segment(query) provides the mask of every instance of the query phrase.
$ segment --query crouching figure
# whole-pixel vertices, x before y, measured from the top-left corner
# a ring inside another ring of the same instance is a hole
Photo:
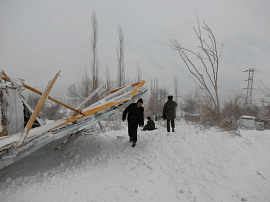
[[[142,130],[143,131],[149,130],[153,130],[157,128],[155,128],[155,124],[154,121],[150,118],[152,117],[147,117],[147,123]]]

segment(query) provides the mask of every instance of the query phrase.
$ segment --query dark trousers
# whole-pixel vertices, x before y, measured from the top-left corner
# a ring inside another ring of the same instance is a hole
[[[137,132],[138,124],[134,125],[136,124],[128,124],[128,134],[131,140],[132,141],[137,142]]]
[[[170,123],[171,121],[171,126],[174,130],[175,126],[174,119],[167,119],[167,131],[170,132]]]

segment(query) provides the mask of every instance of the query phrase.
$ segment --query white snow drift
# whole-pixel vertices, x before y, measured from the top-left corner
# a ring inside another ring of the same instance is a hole
[[[164,128],[160,128],[154,131],[139,132],[137,146],[133,149],[128,141],[127,130],[117,131],[111,131],[104,134],[81,136],[76,143],[64,151],[56,151],[49,147],[44,148],[29,156],[5,168],[0,171],[0,191],[1,201],[31,201],[35,202],[54,201],[141,201],[185,201],[200,201],[204,202],[211,201],[234,202],[249,201],[270,202],[270,131],[241,131],[241,137],[213,129],[202,131],[193,127],[178,123],[175,133],[166,133]]]

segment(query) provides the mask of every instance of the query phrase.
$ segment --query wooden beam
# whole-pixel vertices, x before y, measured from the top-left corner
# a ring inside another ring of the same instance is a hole
[[[62,123],[51,129],[50,130],[57,128],[80,119],[96,113],[100,111],[104,110],[122,103],[129,100],[130,99],[126,99],[118,102],[113,102],[107,103],[103,105],[89,110],[84,112],[85,115],[82,116],[74,115],[73,116],[62,119],[63,120],[65,120],[64,123]],[[139,84],[137,83],[134,83],[135,86],[137,84],[137,87],[131,92],[131,99],[138,91],[146,82],[143,79]]]
[[[61,105],[75,112],[83,115],[83,113],[79,110],[77,110],[57,100],[49,96],[48,95],[48,99],[49,99],[60,105]],[[37,89],[33,88],[32,87],[27,85],[23,83],[23,86],[27,89],[40,95],[42,95],[42,92],[38,91]]]
[[[11,81],[10,80],[4,71],[2,70],[1,74],[5,77],[1,77],[1,78],[5,78],[7,81]]]
[[[143,79],[132,92],[131,94],[131,98],[133,98],[133,97],[137,92],[145,83],[145,82]]]
[[[56,80],[60,73],[60,70],[55,76],[53,80],[49,82],[49,83],[44,93],[40,99],[39,102],[32,115],[24,129],[20,138],[20,140],[17,144],[16,147],[18,147],[22,145],[30,130],[31,129],[34,122],[39,113],[43,106],[54,84]]]
[[[89,110],[84,112],[85,115],[82,116],[74,115],[73,116],[62,119],[63,121],[64,119],[64,122],[59,124],[60,125],[58,125],[51,129],[49,130],[53,130],[54,129],[62,126],[75,121],[83,118],[96,113],[103,110],[110,108],[114,106],[122,103],[123,102],[128,101],[128,99],[124,99],[126,100],[123,100],[117,103],[115,102],[111,102],[106,104]]]
[[[63,106],[75,112],[83,115],[84,114],[80,111],[82,110],[77,110],[57,100],[49,96],[48,95],[48,99],[49,99],[57,103],[58,104]],[[25,88],[42,96],[42,92],[38,91],[37,89],[33,88],[32,87],[27,85],[23,83],[22,83],[24,87]],[[0,78],[4,78],[8,81],[10,81],[10,80],[4,71],[2,70],[1,74],[4,76]],[[22,91],[24,90],[23,88]]]

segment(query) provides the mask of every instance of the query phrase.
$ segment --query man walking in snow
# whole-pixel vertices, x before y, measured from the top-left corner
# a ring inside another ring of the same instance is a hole
[[[177,107],[177,103],[173,101],[173,96],[169,95],[171,96],[168,96],[168,100],[165,104],[163,108],[163,118],[166,119],[167,119],[167,132],[170,132],[170,124],[171,122],[172,132],[176,132],[174,131],[175,125],[174,119],[176,118],[175,108]]]
[[[131,104],[124,110],[122,118],[123,122],[126,120],[126,116],[128,112],[128,133],[130,138],[129,142],[132,143],[132,147],[134,147],[136,146],[137,138],[137,131],[138,125],[142,127],[144,126],[144,108],[142,107],[143,101],[141,98],[136,102],[138,103],[133,103]]]

